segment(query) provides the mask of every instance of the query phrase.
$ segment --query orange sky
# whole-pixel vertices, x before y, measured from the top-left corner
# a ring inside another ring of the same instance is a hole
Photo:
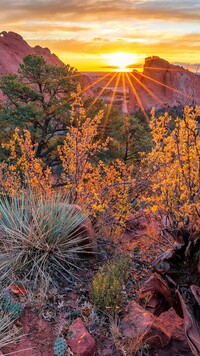
[[[130,65],[134,62],[143,62],[146,56],[157,55],[172,62],[183,63],[186,68],[190,64],[196,69],[200,61],[200,0],[185,1],[159,0],[122,0],[118,1],[110,0],[34,0],[0,0],[1,30],[19,32],[31,46],[38,44],[48,48],[55,53],[65,62],[77,68],[81,71],[104,71],[112,69],[116,64],[113,56],[113,63],[109,59],[109,54],[119,52],[131,53],[135,56],[130,59]]]

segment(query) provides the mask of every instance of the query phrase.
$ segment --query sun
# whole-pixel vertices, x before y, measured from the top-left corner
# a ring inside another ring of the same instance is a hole
[[[103,57],[106,58],[107,64],[114,67],[119,71],[129,71],[129,69],[127,67],[127,66],[135,63],[138,59],[137,55],[129,53],[121,52],[115,52],[117,53],[108,54]]]

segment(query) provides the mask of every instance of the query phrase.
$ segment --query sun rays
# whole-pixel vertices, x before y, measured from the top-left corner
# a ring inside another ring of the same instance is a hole
[[[148,96],[155,104],[151,106],[154,107],[158,104],[158,107],[165,109],[167,105],[162,98],[155,94],[141,79],[145,79],[156,84],[161,87],[165,87],[167,89],[172,92],[180,95],[183,99],[186,98],[191,100],[193,99],[192,95],[191,95],[161,82],[145,74],[140,72],[140,80],[134,72],[117,72],[111,72],[98,80],[99,83],[104,80],[108,77],[107,83],[102,87],[100,91],[90,105],[89,110],[96,103],[98,99],[103,97],[105,95],[105,91],[114,80],[116,81],[112,87],[112,94],[110,98],[110,102],[107,106],[107,111],[105,115],[106,121],[108,120],[112,108],[115,104],[115,99],[118,88],[120,82],[120,87],[122,91],[123,101],[120,110],[126,114],[131,111],[129,107],[128,109],[127,90],[135,98],[136,106],[136,111],[141,111],[148,124],[149,122],[149,117],[146,111],[143,94],[140,93],[142,89],[142,93],[146,92]],[[90,85],[91,89],[96,83],[96,81]],[[150,68],[156,70],[160,70],[160,68]],[[150,111],[151,107],[148,107],[148,111]],[[140,88],[140,90],[137,89]],[[182,104],[185,105],[185,103]]]
[[[164,99],[164,95],[158,95],[158,88],[166,88],[169,92],[178,94],[183,99],[191,100],[195,99],[191,95],[164,83],[148,75],[141,72],[126,72],[123,68],[126,64],[126,67],[130,62],[130,58],[118,53],[118,55],[113,55],[112,60],[116,59],[116,65],[121,66],[123,71],[109,72],[87,85],[80,90],[80,94],[89,95],[89,91],[95,91],[94,97],[92,97],[92,101],[87,110],[89,112],[99,99],[106,100],[106,107],[104,127],[106,126],[113,107],[116,107],[116,98],[120,91],[120,105],[118,101],[118,108],[124,115],[126,120],[127,115],[135,108],[130,108],[130,100],[128,99],[128,95],[132,97],[136,111],[141,112],[148,123],[149,123],[149,116],[146,109],[147,108],[149,113],[152,107],[157,107],[165,109],[167,105]],[[70,96],[66,101],[62,102],[59,106],[54,106],[49,109],[50,113],[57,110],[60,106],[64,105],[73,100]],[[166,68],[149,67],[145,67],[145,69],[155,71],[166,70]],[[152,82],[156,84],[156,91],[151,90],[147,83],[151,83]],[[78,72],[69,74],[69,77],[74,77],[79,76],[79,79],[82,74]],[[145,101],[147,97],[152,104],[147,107]],[[178,72],[183,69],[178,68]],[[110,91],[110,95],[108,95],[108,90]],[[185,104],[183,101],[183,107]]]

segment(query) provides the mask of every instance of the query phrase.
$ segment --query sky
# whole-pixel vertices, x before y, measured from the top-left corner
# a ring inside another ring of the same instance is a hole
[[[182,0],[89,0],[0,0],[1,31],[13,31],[19,33],[31,46],[40,45],[48,48],[57,55],[64,63],[68,63],[81,71],[102,71],[111,70],[115,67],[117,60],[114,54],[118,52],[128,54],[128,64],[143,63],[145,57],[156,55],[172,62],[180,63],[189,68],[197,68],[200,61],[200,0]]]

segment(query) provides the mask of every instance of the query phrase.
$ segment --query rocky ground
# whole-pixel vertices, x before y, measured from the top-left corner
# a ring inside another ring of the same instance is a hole
[[[49,293],[48,303],[43,303],[39,295],[37,300],[33,301],[31,296],[25,295],[13,287],[11,293],[13,299],[21,301],[25,307],[23,315],[16,323],[15,328],[22,329],[23,335],[18,343],[11,344],[2,350],[3,355],[26,356],[54,356],[53,346],[56,338],[60,335],[64,335],[68,348],[67,355],[98,356],[130,356],[134,355],[143,356],[171,356],[192,355],[185,338],[183,327],[183,322],[172,309],[157,317],[145,310],[145,299],[140,300],[140,288],[151,272],[151,262],[166,247],[157,242],[158,236],[158,225],[142,215],[131,216],[125,233],[118,242],[108,241],[100,238],[98,244],[99,254],[95,258],[85,261],[77,279],[61,286],[59,291],[53,288]],[[90,282],[100,266],[113,257],[117,253],[128,253],[132,259],[131,268],[125,291],[125,303],[115,315],[96,311],[92,303],[90,295]]]

